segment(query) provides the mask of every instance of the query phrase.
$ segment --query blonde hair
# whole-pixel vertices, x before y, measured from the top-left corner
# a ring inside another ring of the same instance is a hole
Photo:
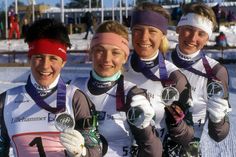
[[[108,20],[110,21],[106,21],[99,25],[97,29],[96,28],[96,33],[102,33],[109,32],[114,33],[121,36],[129,41],[128,32],[128,31],[127,27],[126,27],[118,22],[116,21]]]
[[[138,4],[134,9],[134,11],[152,11],[160,14],[165,17],[168,21],[169,23],[170,21],[170,15],[169,11],[164,8],[160,5],[155,3],[145,2]],[[166,36],[167,35],[164,35],[161,40],[160,46],[159,48],[160,52],[163,52],[161,53],[166,54],[169,48],[169,42]]]
[[[203,3],[199,3],[195,2],[197,3],[189,3],[183,6],[183,15],[185,15],[189,13],[193,13],[203,16],[207,18],[211,21],[212,21],[213,25],[213,30],[215,29],[217,24],[215,14],[212,8]]]

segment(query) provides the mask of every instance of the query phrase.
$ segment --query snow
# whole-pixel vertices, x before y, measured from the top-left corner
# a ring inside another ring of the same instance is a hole
[[[229,83],[230,99],[230,103],[233,110],[229,114],[230,121],[231,125],[229,135],[222,141],[218,143],[214,141],[208,136],[207,131],[207,125],[205,125],[204,131],[202,135],[201,141],[202,157],[236,157],[236,118],[236,110],[235,112],[236,104],[236,64],[226,64],[229,74],[230,78]],[[66,82],[67,81],[76,77],[84,77],[88,76],[91,68],[91,62],[81,63],[88,60],[88,54],[78,54],[74,54],[69,54],[68,61],[65,67],[62,72],[62,76]],[[0,67],[0,75],[1,73],[0,82],[0,93],[10,88],[20,85],[24,84],[30,72],[30,67]],[[27,45],[22,39],[18,40],[14,39],[10,41],[6,40],[0,40],[0,52],[13,51],[27,51],[28,49]],[[71,50],[85,50],[85,51],[89,49],[89,43],[92,36],[90,34],[88,40],[83,40],[85,33],[75,34],[70,35],[70,39],[72,44]],[[221,26],[220,31],[223,31],[225,33],[228,40],[228,44],[231,46],[236,46],[236,26],[232,26],[228,27]],[[175,32],[175,28],[170,26],[167,36],[170,42],[170,48],[172,49],[176,47],[178,36]],[[236,49],[228,49],[224,51],[224,59],[236,59]],[[205,50],[207,55],[216,59],[222,56],[219,50],[213,49],[215,50]],[[27,57],[23,55],[17,55],[16,58],[16,62],[27,63]],[[214,32],[207,44],[208,46],[212,46],[215,44],[214,40],[215,36],[219,34]],[[8,55],[0,55],[0,63],[7,63],[9,59],[10,59]],[[132,48],[131,42],[129,42],[130,48]]]

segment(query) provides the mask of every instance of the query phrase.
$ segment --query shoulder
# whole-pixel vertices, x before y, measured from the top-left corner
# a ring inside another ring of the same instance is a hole
[[[218,62],[218,61],[206,55],[206,58],[211,67],[213,67],[220,62]]]
[[[172,73],[174,71],[179,70],[179,68],[171,62],[167,60],[165,60],[165,62],[168,73]]]
[[[88,77],[79,77],[77,78],[76,78],[70,82],[70,85],[73,85],[81,89],[83,89],[83,88],[85,85],[88,79]]]
[[[25,85],[21,85],[13,88],[8,89],[6,92],[8,94],[15,95],[13,94],[18,94],[24,91],[25,91]]]

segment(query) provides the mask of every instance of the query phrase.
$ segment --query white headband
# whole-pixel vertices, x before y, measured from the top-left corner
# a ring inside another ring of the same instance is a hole
[[[213,30],[213,25],[212,21],[211,21],[207,18],[203,16],[193,13],[189,13],[187,14],[182,16],[179,22],[178,23],[177,27],[180,26],[188,25],[196,27],[201,29],[207,33],[209,37],[209,39],[212,34]]]

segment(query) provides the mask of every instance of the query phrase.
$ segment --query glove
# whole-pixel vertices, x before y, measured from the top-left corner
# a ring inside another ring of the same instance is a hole
[[[134,125],[138,128],[143,129],[150,125],[151,122],[153,117],[154,117],[154,110],[151,105],[150,103],[145,96],[141,95],[136,95],[132,97],[131,106],[130,110],[134,110],[140,111],[139,114],[138,118],[136,118],[133,122],[129,122]],[[130,117],[130,115],[127,116]]]
[[[66,129],[65,131],[60,134],[60,140],[61,144],[65,147],[69,157],[81,157],[81,155],[84,156],[86,155],[86,147],[84,145],[84,138],[79,131],[72,129]]]
[[[173,105],[167,106],[165,108],[167,118],[167,122],[170,124],[176,125],[180,123],[183,119],[185,116],[185,115],[181,108],[177,105],[171,104]]]
[[[229,108],[228,101],[222,98],[218,97],[212,97],[208,99],[207,111],[209,112],[209,117],[212,122],[217,123],[221,121],[225,116],[228,111],[229,113]]]

